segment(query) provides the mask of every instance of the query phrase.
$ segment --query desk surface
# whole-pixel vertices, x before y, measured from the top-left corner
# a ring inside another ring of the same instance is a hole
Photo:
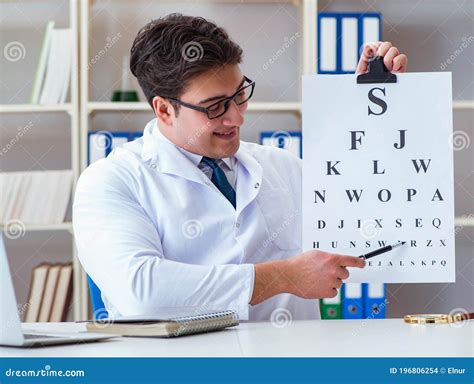
[[[445,324],[431,325],[413,325],[405,324],[402,319],[367,320],[294,321],[283,327],[279,328],[269,322],[244,322],[237,327],[218,332],[194,335],[171,339],[155,338],[121,338],[93,343],[57,346],[52,346],[45,348],[20,348],[0,347],[0,356],[7,357],[138,357],[184,357],[188,356],[203,357],[207,356],[224,357],[275,357],[279,356],[332,357],[473,357],[474,321],[465,322],[452,325]],[[85,323],[24,323],[22,329],[52,332],[80,332],[85,330]]]

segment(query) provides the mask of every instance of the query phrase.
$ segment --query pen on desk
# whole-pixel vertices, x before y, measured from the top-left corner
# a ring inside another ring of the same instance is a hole
[[[371,258],[380,254],[388,252],[406,243],[406,242],[403,241],[393,245],[389,245],[373,251],[366,254],[360,255],[359,258],[361,258],[366,259]]]

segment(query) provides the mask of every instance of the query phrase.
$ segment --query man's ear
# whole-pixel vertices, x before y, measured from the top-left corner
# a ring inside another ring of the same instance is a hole
[[[174,109],[169,101],[159,96],[155,96],[152,101],[155,114],[156,118],[164,125],[169,126],[173,125],[172,114],[174,114]]]

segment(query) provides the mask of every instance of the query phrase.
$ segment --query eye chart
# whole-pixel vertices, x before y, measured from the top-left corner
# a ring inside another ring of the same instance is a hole
[[[455,282],[453,162],[452,133],[452,94],[450,73],[406,73],[396,75],[396,83],[379,83],[357,84],[357,75],[327,75],[305,76],[303,80],[303,250],[317,249],[327,252],[357,256],[405,240],[405,245],[368,260],[365,269],[352,268],[348,282],[372,282],[395,283],[424,282]]]

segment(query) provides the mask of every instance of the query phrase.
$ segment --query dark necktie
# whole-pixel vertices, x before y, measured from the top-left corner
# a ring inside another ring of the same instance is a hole
[[[234,188],[230,184],[224,172],[217,164],[215,160],[207,157],[203,157],[202,162],[209,166],[212,170],[212,176],[211,181],[228,200],[232,204],[235,209],[236,206],[236,194]]]

